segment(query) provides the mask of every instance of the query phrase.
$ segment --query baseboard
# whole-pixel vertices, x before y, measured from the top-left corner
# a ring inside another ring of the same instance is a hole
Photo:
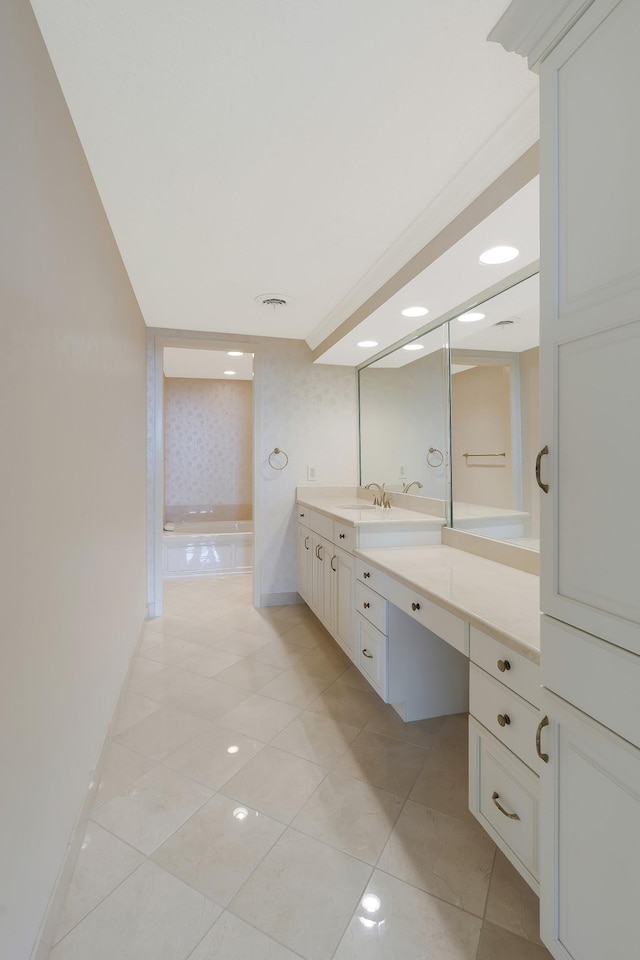
[[[54,945],[54,940],[63,907],[66,900],[75,868],[86,832],[87,825],[94,805],[108,750],[113,738],[122,699],[127,686],[134,659],[138,652],[142,639],[145,621],[143,621],[127,672],[125,680],[122,685],[95,768],[91,773],[87,790],[81,808],[71,832],[63,860],[48,903],[42,923],[29,960],[49,960],[49,955]]]
[[[303,602],[301,598],[297,592],[288,592],[284,593],[280,593],[260,594],[260,607],[267,607],[289,605],[297,604]]]

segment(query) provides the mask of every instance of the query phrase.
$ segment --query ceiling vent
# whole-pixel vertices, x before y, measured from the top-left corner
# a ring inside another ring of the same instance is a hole
[[[270,307],[273,309],[277,309],[285,307],[288,303],[288,298],[280,295],[272,294],[264,294],[256,297],[254,301],[261,304],[264,306]]]
[[[493,326],[497,327],[504,328],[508,327],[516,323],[520,318],[515,317],[513,318],[506,319],[496,322]]]

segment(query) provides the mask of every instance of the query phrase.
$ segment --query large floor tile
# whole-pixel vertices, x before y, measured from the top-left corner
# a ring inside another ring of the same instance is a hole
[[[308,710],[328,716],[339,722],[347,723],[359,727],[364,727],[379,707],[381,701],[377,694],[359,690],[335,683],[320,694],[318,698],[309,705]]]
[[[282,672],[281,667],[262,661],[244,658],[239,658],[238,662],[217,674],[217,679],[252,692],[256,692],[276,677]]]
[[[274,737],[298,715],[301,709],[297,706],[264,696],[260,693],[248,695],[244,690],[245,697],[239,705],[220,718],[219,723],[224,726],[250,737],[263,741],[268,742]]]
[[[295,670],[288,670],[283,672],[276,678],[265,685],[260,692],[265,696],[304,708],[316,699],[321,692],[329,686],[331,680],[325,679],[296,672]]]
[[[245,804],[254,807],[267,815],[288,824],[298,812],[324,778],[327,772],[326,768],[270,747],[266,747],[225,785],[224,792]]]
[[[336,721],[329,717],[303,710],[271,743],[272,746],[326,767],[331,767],[337,762],[360,731],[358,727]]]
[[[203,682],[204,678],[188,672],[183,668],[181,663],[181,668],[169,667],[164,667],[154,675],[142,681],[135,681],[135,690],[144,696],[161,703],[169,703],[193,689]]]
[[[466,714],[445,719],[432,748],[426,756],[424,765],[411,791],[410,798],[414,801],[469,822],[476,822],[468,809],[468,739]]]
[[[299,960],[299,955],[293,953],[283,946],[232,914],[225,911],[191,955],[188,960]]]
[[[208,649],[200,644],[193,643],[193,642],[172,637],[171,636],[159,643],[152,646],[144,652],[144,656],[148,659],[168,665],[176,665],[190,657],[202,656]]]
[[[253,659],[269,663],[280,668],[282,670],[290,669],[293,665],[300,661],[310,653],[307,649],[296,644],[278,637],[272,639],[258,649],[251,655]]]
[[[127,688],[132,692],[141,692],[136,689],[136,685],[146,681],[151,677],[162,670],[166,669],[164,665],[142,656],[135,656],[132,662],[131,668],[129,672]]]
[[[160,761],[210,725],[205,720],[176,710],[171,705],[164,707],[118,736],[117,743],[145,756],[152,760]]]
[[[303,807],[291,824],[293,828],[373,865],[377,860],[401,811],[404,801],[401,797],[358,780],[344,777],[332,770]]]
[[[363,690],[371,693],[375,692],[370,684],[358,668],[353,664],[336,679],[336,683],[346,685],[356,689]]]
[[[153,761],[113,741],[109,747],[106,755],[94,803],[94,810],[109,799],[119,793],[131,783],[154,767]]]
[[[215,679],[208,679],[193,691],[174,701],[173,707],[177,710],[189,715],[211,722],[215,722],[248,697],[248,692],[237,687],[220,682]]]
[[[411,789],[427,755],[426,751],[419,747],[392,739],[372,732],[362,731],[345,752],[336,769],[345,776],[358,778],[378,787],[406,797]]]
[[[376,733],[429,749],[433,746],[436,736],[441,728],[443,721],[442,716],[420,721],[404,722],[390,704],[380,704],[375,714],[368,722],[366,727],[367,731]]]
[[[185,960],[220,914],[221,908],[193,889],[151,862],[142,865],[64,938],[52,951],[50,960],[157,960]]]
[[[477,825],[464,823],[460,820],[407,801],[378,863],[379,868],[423,890],[478,916],[483,916],[496,847],[486,833]]]
[[[167,757],[164,764],[174,770],[217,790],[253,758],[265,745],[261,742],[220,726],[210,726]]]
[[[263,616],[260,610],[255,610],[250,604],[244,605],[233,611],[224,614],[217,619],[217,629],[252,634],[264,639],[271,639],[281,636],[283,631],[279,625],[274,623],[267,617]]]
[[[303,658],[294,664],[293,668],[300,673],[323,679],[330,683],[339,678],[349,667],[351,662],[334,642],[333,648],[325,649],[315,649],[306,654]]]
[[[233,665],[241,662],[242,657],[212,648],[207,650],[203,654],[192,657],[189,657],[180,663],[180,667],[183,671],[187,671],[208,678],[215,677]]]
[[[139,852],[93,822],[89,822],[76,865],[69,890],[56,931],[55,942],[60,940],[81,920],[144,861],[144,856]]]
[[[485,913],[485,919],[508,930],[518,936],[540,943],[539,936],[540,925],[539,914],[539,901],[538,897],[502,853],[498,849],[493,869]]]
[[[552,956],[543,945],[534,943],[524,938],[519,937],[502,928],[486,921],[483,926],[476,960],[552,960]]]
[[[334,960],[475,960],[481,927],[480,920],[397,879],[376,870],[373,875],[335,954]],[[519,954],[513,954],[508,960],[523,960]]]
[[[249,656],[270,642],[270,638],[236,630],[231,627],[215,623],[211,639],[208,646],[241,657]]]
[[[289,828],[270,851],[230,904],[231,911],[296,952],[308,960],[329,960],[337,945],[361,896],[371,871],[370,866]]]
[[[240,806],[236,800],[217,793],[155,852],[153,860],[221,905],[226,906],[285,829],[282,824],[251,808]]]
[[[124,791],[110,800],[93,813],[93,820],[148,856],[204,804],[212,795],[212,790],[163,767],[159,766],[135,781]]]
[[[113,735],[116,736],[157,711],[161,705],[155,700],[127,690],[122,697],[118,706],[118,711],[113,728]]]

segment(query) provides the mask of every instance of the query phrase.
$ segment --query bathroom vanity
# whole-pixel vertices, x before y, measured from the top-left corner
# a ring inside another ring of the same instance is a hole
[[[299,592],[377,693],[407,721],[470,710],[470,809],[532,888],[538,890],[538,815],[540,763],[539,588],[537,576],[440,544],[443,519],[396,507],[383,511],[364,500],[341,498],[299,488],[297,507]]]

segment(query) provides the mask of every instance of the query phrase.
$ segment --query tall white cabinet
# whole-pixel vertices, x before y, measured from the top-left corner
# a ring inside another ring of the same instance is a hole
[[[636,960],[640,954],[640,930],[637,913],[640,902],[640,513],[636,504],[640,482],[640,63],[640,0],[560,0],[542,5],[538,0],[515,0],[490,37],[526,56],[541,75],[541,367],[542,433],[549,452],[540,461],[540,483],[549,485],[542,504],[541,570],[543,715],[550,721],[540,731],[540,752],[548,758],[541,776],[541,935],[547,947],[558,960]]]

